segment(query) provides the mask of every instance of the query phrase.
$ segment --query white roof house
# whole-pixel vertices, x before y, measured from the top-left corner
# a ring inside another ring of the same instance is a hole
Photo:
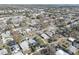
[[[49,39],[49,35],[48,37],[47,35],[43,33],[43,34],[40,35],[45,39]]]
[[[37,42],[33,39],[29,39],[29,43],[35,43]]]
[[[27,41],[26,40],[21,43],[20,44],[20,45],[24,52],[25,51],[29,49],[29,45]]]
[[[10,31],[6,31],[6,35],[10,36]]]
[[[15,40],[12,38],[8,38],[4,39],[5,38],[2,39],[3,43],[7,43],[7,41],[11,40]]]
[[[51,32],[46,32],[46,34],[48,34],[51,38],[53,34],[52,32]]]
[[[69,37],[68,40],[72,42],[77,39],[74,39],[76,38],[71,37]]]
[[[0,55],[4,55],[9,53],[8,52],[6,49],[2,49],[1,51],[0,49]]]
[[[4,33],[3,33],[1,34],[2,38],[8,37],[9,36]]]
[[[10,32],[8,31],[5,33],[3,33],[1,34],[2,38],[6,38],[11,37],[10,34]]]
[[[14,45],[13,48],[14,46],[14,51],[11,52],[14,53],[15,53],[19,51],[20,49],[18,45]]]
[[[33,25],[37,24],[38,23],[34,20],[32,20],[31,23]]]
[[[27,34],[28,33],[31,32],[31,29],[27,28],[29,29],[26,29]]]
[[[71,45],[71,46],[68,47],[69,51],[73,52],[74,54],[77,50],[77,48]]]
[[[22,55],[24,54],[20,51],[17,51],[19,52],[12,54],[15,55]]]
[[[64,51],[60,49],[58,51],[57,50],[55,54],[58,55],[70,55]]]

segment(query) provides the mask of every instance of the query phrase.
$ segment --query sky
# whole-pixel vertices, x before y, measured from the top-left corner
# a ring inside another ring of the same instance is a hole
[[[0,0],[0,4],[79,4],[79,0]]]

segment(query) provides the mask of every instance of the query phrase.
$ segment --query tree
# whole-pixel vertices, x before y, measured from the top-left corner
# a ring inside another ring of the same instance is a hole
[[[12,24],[12,20],[11,22],[12,18],[9,19],[5,22],[8,24]]]
[[[79,55],[79,50],[77,50],[75,54],[75,55]]]

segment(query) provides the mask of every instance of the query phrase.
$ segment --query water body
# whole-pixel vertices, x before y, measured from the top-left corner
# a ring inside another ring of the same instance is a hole
[[[79,7],[79,4],[0,4],[0,9],[4,8],[2,9],[10,7],[9,8],[11,7],[12,8],[21,8],[19,9],[24,8],[49,8],[58,7],[56,8],[60,7],[58,8],[63,7]]]

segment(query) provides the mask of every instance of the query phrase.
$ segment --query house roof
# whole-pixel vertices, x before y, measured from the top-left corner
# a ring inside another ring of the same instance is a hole
[[[72,41],[72,42],[77,39],[74,39],[76,38],[71,37],[70,36],[68,40]]]
[[[74,53],[76,52],[77,48],[71,45],[71,46],[68,47],[69,51],[70,51]]]
[[[70,55],[64,51],[60,49],[57,51],[56,50],[56,55]]]
[[[22,41],[24,42],[20,43],[20,45],[23,50],[24,51],[29,48],[28,42],[26,41]]]
[[[1,51],[0,49],[0,55],[3,55],[8,54],[7,50],[6,49],[2,49]]]

